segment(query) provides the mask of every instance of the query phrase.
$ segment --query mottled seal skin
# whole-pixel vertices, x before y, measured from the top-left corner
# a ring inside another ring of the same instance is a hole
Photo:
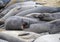
[[[34,42],[60,42],[60,41],[59,37],[60,39],[60,34],[51,34],[49,35],[45,35],[37,38]]]
[[[7,40],[9,42],[25,42],[15,37],[2,33],[0,33],[0,39]]]
[[[22,16],[32,13],[50,13],[59,12],[60,10],[60,8],[58,7],[54,7],[42,6],[38,6],[40,7],[35,7],[35,8],[23,11],[17,14],[18,16]]]
[[[60,19],[55,20],[50,22],[40,24],[42,23],[32,24],[31,24],[29,28],[23,30],[26,31],[30,31],[38,33],[45,32],[49,32],[51,34],[59,33],[60,31]]]
[[[41,22],[36,19],[24,17],[19,16],[21,17],[17,16],[13,16],[9,18],[5,21],[5,28],[8,30],[24,30],[22,29],[27,28],[31,25],[29,24],[33,24],[36,23]]]

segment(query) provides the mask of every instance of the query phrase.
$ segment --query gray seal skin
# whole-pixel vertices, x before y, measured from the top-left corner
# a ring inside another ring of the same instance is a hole
[[[0,39],[7,40],[9,42],[25,42],[15,37],[2,33],[0,33]]]
[[[39,37],[34,41],[32,42],[60,42],[60,34],[49,34],[51,35],[46,35]]]
[[[54,7],[42,6],[38,6],[40,7],[35,7],[35,8],[23,11],[17,14],[18,16],[22,16],[32,13],[50,13],[59,12],[60,11],[60,7]]]
[[[27,28],[31,25],[30,24],[38,23],[41,22],[36,19],[24,17],[19,16],[21,17],[17,16],[13,16],[9,18],[5,21],[5,25],[4,25],[7,31],[8,30],[24,30],[22,29]]]
[[[50,22],[44,23],[40,24],[42,23],[32,24],[31,24],[29,28],[23,30],[26,31],[30,31],[38,33],[45,32],[49,32],[51,34],[59,33],[60,31],[60,19],[56,19],[56,20]]]
[[[1,39],[0,38],[0,42],[8,42],[8,41]]]

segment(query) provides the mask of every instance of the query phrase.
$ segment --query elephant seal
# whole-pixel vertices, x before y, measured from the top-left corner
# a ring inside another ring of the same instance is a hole
[[[35,7],[35,8],[23,11],[17,14],[19,16],[24,16],[31,13],[52,13],[59,12],[60,11],[60,7],[54,7],[42,6],[38,6],[40,7]]]
[[[8,41],[1,39],[0,38],[0,42],[8,42]]]
[[[40,21],[36,19],[24,17],[18,16],[13,16],[9,18],[5,21],[5,28],[8,30],[24,30],[22,29],[27,28],[31,25],[29,24],[39,23]]]
[[[24,29],[24,31],[29,31],[39,33],[45,32],[49,32],[51,34],[59,33],[60,31],[60,19],[57,19],[50,22],[44,23],[31,24],[29,28]]]
[[[24,29],[23,31],[28,31],[38,33],[48,32],[49,28],[50,28],[50,24],[46,23],[39,23],[35,24],[31,24],[29,28]]]
[[[31,42],[35,39],[41,36],[41,35],[33,32],[21,31],[2,31],[1,33],[8,35],[6,38],[5,36],[5,38],[9,39],[7,38],[11,38],[8,36],[13,36],[11,37],[13,38],[14,37],[21,40],[22,41],[27,42]],[[4,36],[3,34],[3,38]],[[13,39],[13,40],[14,40],[15,39]]]
[[[39,37],[34,41],[32,42],[60,42],[60,34],[49,34],[51,35],[46,35]]]
[[[1,33],[0,34],[0,39],[7,40],[9,42],[25,42],[17,38],[7,34]]]

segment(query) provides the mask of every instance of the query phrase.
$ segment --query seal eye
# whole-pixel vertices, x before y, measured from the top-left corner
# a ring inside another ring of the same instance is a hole
[[[22,28],[24,29],[29,27],[29,24],[25,22],[22,24]]]

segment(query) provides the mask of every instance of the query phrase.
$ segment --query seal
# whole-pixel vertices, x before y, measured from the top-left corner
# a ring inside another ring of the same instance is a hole
[[[60,19],[56,19],[58,20],[54,20],[49,22],[43,23],[31,24],[29,28],[24,29],[24,31],[29,31],[39,33],[45,32],[49,32],[51,34],[59,33],[60,31]]]
[[[42,13],[35,18],[38,18],[43,21],[50,21],[58,19],[60,19],[60,12],[56,12],[58,13]]]
[[[29,24],[32,24],[40,22],[39,20],[31,18],[24,17],[18,16],[13,16],[9,18],[5,21],[5,26],[6,30],[24,30],[22,29],[27,28],[31,25]]]
[[[6,38],[10,40],[11,40],[10,37],[11,35],[13,41],[14,39],[15,41],[15,38],[18,40],[25,42],[31,42],[35,39],[41,36],[40,35],[40,34],[35,33],[33,32],[21,31],[17,31],[13,30],[15,31],[3,31],[0,33],[4,34],[6,34],[2,36],[3,39],[7,39]],[[5,37],[5,35],[6,35],[6,36]],[[13,39],[13,37],[14,37],[14,38]]]
[[[7,40],[9,42],[25,42],[17,38],[10,35],[4,33],[0,33],[0,39]]]
[[[36,24],[31,24],[29,28],[24,29],[23,31],[28,31],[37,33],[41,33],[48,32],[49,28],[50,28],[50,24],[46,23],[38,23]]]

